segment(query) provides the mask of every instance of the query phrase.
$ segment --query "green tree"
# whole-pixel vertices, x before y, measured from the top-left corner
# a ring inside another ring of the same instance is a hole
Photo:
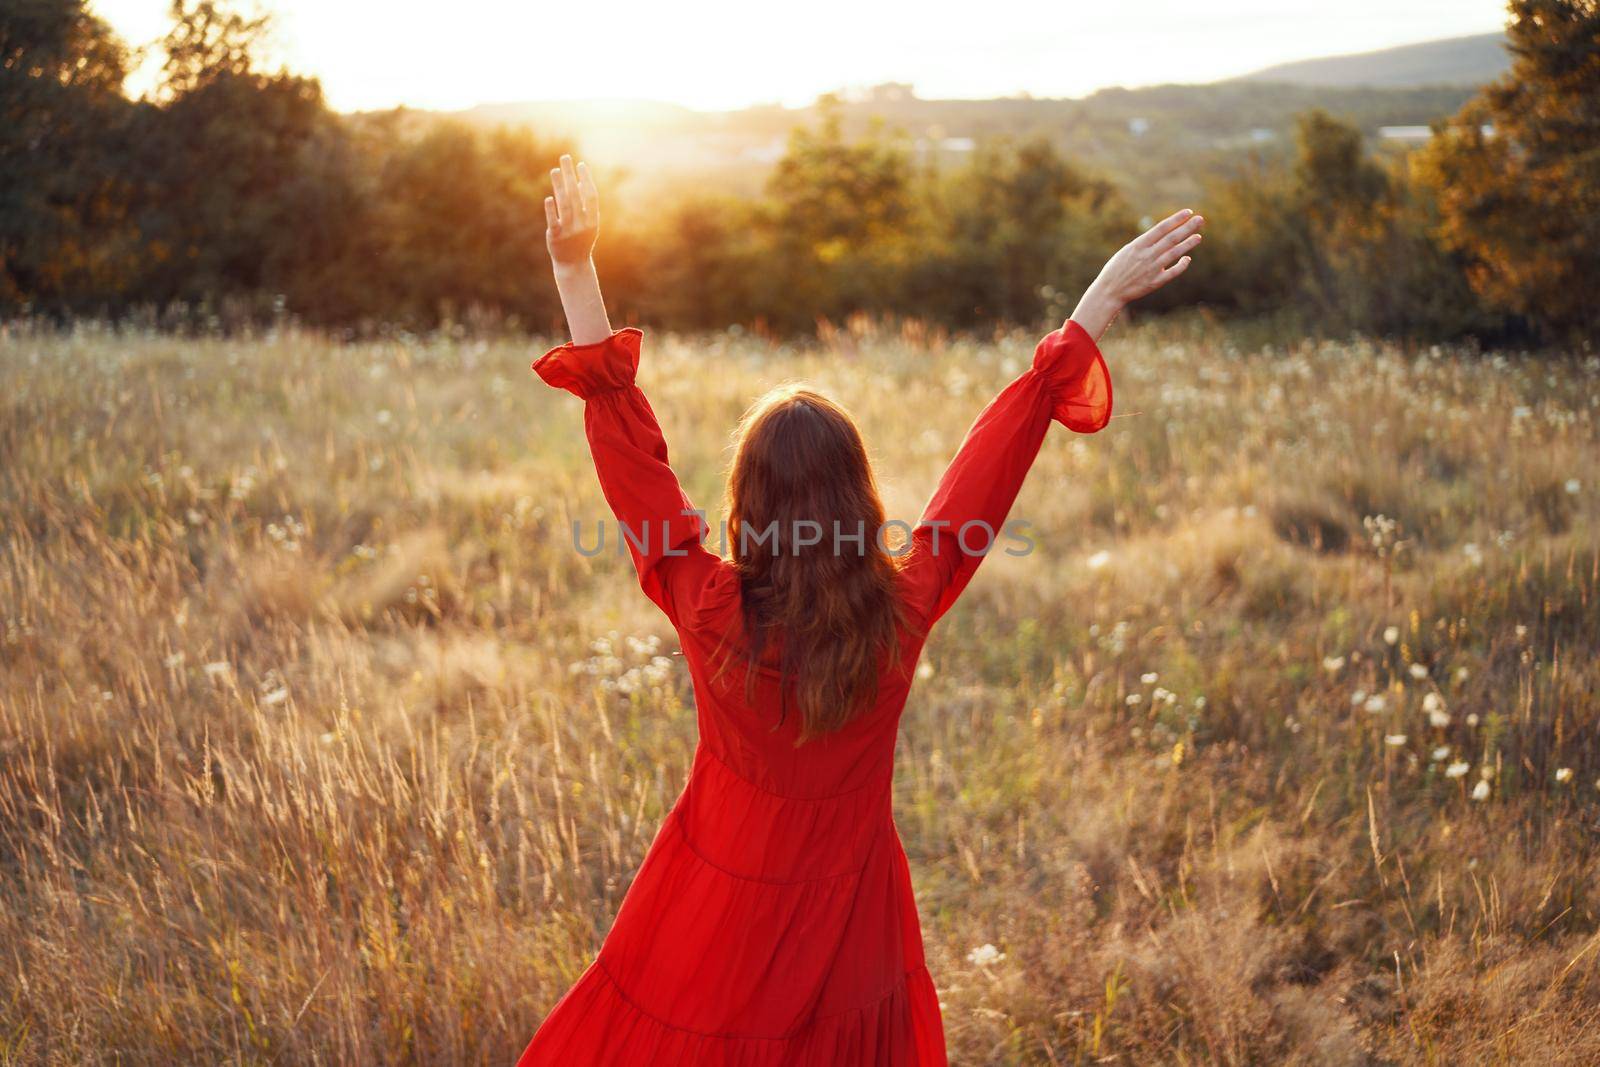
[[[1508,35],[1514,63],[1506,77],[1485,90],[1437,133],[1418,168],[1439,199],[1438,233],[1445,244],[1466,258],[1472,287],[1496,306],[1525,317],[1549,335],[1596,336],[1600,328],[1600,194],[1600,4],[1594,0],[1513,0]]]
[[[562,149],[520,132],[502,129],[486,133],[461,123],[434,123],[419,136],[400,140],[382,163],[376,189],[383,250],[379,268],[392,285],[389,313],[403,320],[429,325],[476,310],[493,309],[542,327],[558,308],[549,278],[549,263],[543,240],[545,225],[543,199],[549,187],[549,170],[557,164]]]
[[[651,263],[641,282],[646,307],[651,317],[691,329],[716,329],[759,318],[765,312],[758,304],[755,280],[770,268],[758,228],[759,208],[750,201],[730,196],[696,196],[664,209],[661,224],[641,246]]]
[[[1376,266],[1377,250],[1384,231],[1392,188],[1383,169],[1366,157],[1362,135],[1357,128],[1317,109],[1300,116],[1296,126],[1297,155],[1292,170],[1289,230],[1297,247],[1302,294],[1320,321],[1345,329],[1375,327],[1372,298],[1383,283]]]
[[[171,6],[173,25],[163,42],[166,59],[158,104],[141,109],[129,171],[139,176],[133,207],[144,261],[134,297],[161,309],[176,304],[220,310],[224,305],[252,318],[307,290],[302,282],[321,273],[311,264],[338,257],[359,222],[350,212],[355,176],[329,164],[348,161],[333,145],[341,133],[315,79],[257,69],[255,55],[268,26],[263,18],[243,18],[218,3],[177,0]]]
[[[270,20],[266,15],[247,16],[216,0],[173,0],[169,10],[173,25],[162,41],[164,55],[162,86],[166,95],[177,96],[192,92],[212,81],[228,77],[245,78],[254,72],[257,49],[270,30]]]
[[[1071,310],[1063,303],[1089,285],[1105,259],[1134,232],[1135,223],[1112,184],[1079,171],[1046,139],[1034,138],[1018,144],[1006,138],[983,145],[968,164],[945,181],[939,214],[940,248],[921,273],[918,304],[940,308],[940,316],[963,326],[994,319],[1010,322],[1033,322],[1045,314],[1065,316]]]
[[[206,79],[143,116],[138,163],[145,180],[137,214],[148,259],[139,296],[156,304],[237,301],[250,304],[287,292],[322,218],[305,216],[292,193],[306,174],[307,156],[330,121],[317,82],[294,75],[228,74]]]
[[[90,307],[113,296],[123,284],[131,263],[126,254],[124,174],[121,155],[130,107],[120,90],[129,65],[128,51],[81,0],[10,0],[0,8],[0,310],[31,306],[37,310],[62,311]]]
[[[1294,157],[1287,168],[1271,168],[1260,161],[1207,195],[1206,210],[1215,223],[1208,238],[1210,262],[1201,282],[1201,293],[1211,301],[1250,312],[1288,314],[1302,326],[1340,333],[1351,331],[1410,336],[1452,336],[1494,325],[1483,315],[1456,258],[1430,235],[1434,206],[1426,191],[1409,178],[1404,159],[1389,167],[1368,156],[1359,129],[1318,109],[1297,120]]]
[[[824,100],[822,121],[818,129],[795,128],[788,149],[768,183],[769,202],[763,225],[772,249],[766,292],[759,298],[778,322],[803,326],[819,316],[837,319],[859,310],[897,310],[902,295],[897,288],[917,238],[912,166],[909,153],[899,139],[876,127],[854,142],[844,137],[837,108]]]

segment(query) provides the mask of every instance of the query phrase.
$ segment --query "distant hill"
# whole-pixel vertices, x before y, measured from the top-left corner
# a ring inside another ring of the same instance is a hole
[[[1232,166],[1250,154],[1273,156],[1290,150],[1296,115],[1319,107],[1360,127],[1376,144],[1383,126],[1424,126],[1456,112],[1476,90],[1472,86],[1440,85],[1417,87],[1324,86],[1234,80],[1209,84],[1106,89],[1080,99],[1005,98],[984,100],[923,99],[904,91],[843,100],[838,108],[847,135],[857,135],[877,124],[902,135],[922,159],[959,165],[983,140],[1045,136],[1077,163],[1113,179],[1134,201],[1177,205],[1198,194],[1201,174]],[[576,146],[598,166],[625,171],[630,192],[677,187],[698,191],[711,179],[730,192],[757,193],[786,148],[791,130],[818,122],[818,107],[761,106],[726,112],[703,112],[652,101],[505,102],[456,113],[453,117],[475,124],[525,126]],[[612,188],[620,187],[620,174],[613,174]]]
[[[1320,87],[1367,87],[1392,88],[1432,86],[1479,86],[1500,77],[1510,64],[1503,33],[1490,33],[1432,41],[1362,53],[1333,56],[1275,65],[1232,80],[1236,81],[1281,82]]]
[[[847,134],[858,135],[877,124],[903,137],[923,161],[958,164],[989,138],[1046,137],[1080,165],[1111,178],[1139,203],[1180,204],[1199,193],[1202,174],[1232,167],[1250,155],[1273,156],[1290,151],[1296,115],[1318,107],[1356,125],[1378,146],[1383,126],[1425,126],[1456,112],[1476,90],[1508,65],[1501,34],[1489,34],[1276,66],[1247,76],[1213,83],[1104,89],[1083,98],[922,99],[907,85],[886,85],[845,97],[836,104]],[[637,192],[675,188],[700,191],[710,179],[732,192],[757,193],[786,148],[792,129],[817,123],[819,107],[758,106],[723,112],[699,111],[673,104],[639,100],[582,100],[487,103],[452,115],[472,124],[523,126],[572,145],[612,173],[612,187]]]

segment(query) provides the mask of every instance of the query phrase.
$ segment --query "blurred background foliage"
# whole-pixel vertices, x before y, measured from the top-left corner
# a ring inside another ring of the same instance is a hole
[[[783,334],[862,312],[913,316],[953,328],[1063,317],[1100,262],[1148,220],[1190,201],[1211,219],[1206,267],[1151,301],[1153,311],[1199,302],[1223,315],[1264,316],[1316,333],[1556,342],[1594,335],[1600,309],[1600,15],[1593,0],[1514,0],[1508,33],[1512,70],[1476,95],[1415,89],[1439,115],[1467,102],[1416,150],[1371,145],[1361,126],[1397,106],[1382,90],[1330,91],[1248,82],[1142,91],[1095,94],[1100,111],[1168,109],[1160,128],[1087,125],[1081,111],[1063,112],[1056,136],[997,128],[955,162],[922,152],[894,121],[899,102],[861,123],[837,99],[823,98],[755,190],[719,193],[712,180],[645,197],[626,181],[611,183],[600,256],[618,312],[669,328],[694,329],[744,324]],[[78,0],[12,0],[0,18],[0,315],[127,317],[168,325],[235,325],[284,317],[358,333],[459,323],[548,330],[560,322],[541,237],[547,171],[572,139],[405,110],[344,116],[329,109],[315,78],[263,70],[255,58],[264,23],[211,0],[175,0],[160,88],[134,100],[122,88],[135,54]],[[1288,142],[1218,150],[1218,139],[1186,140],[1223,114],[1270,123],[1274,108],[1300,108]],[[594,162],[602,168],[649,170],[649,156]],[[1082,144],[1096,148],[1091,165],[1071,153]],[[998,116],[1022,101],[989,101]],[[1339,114],[1310,105],[1334,97]]]

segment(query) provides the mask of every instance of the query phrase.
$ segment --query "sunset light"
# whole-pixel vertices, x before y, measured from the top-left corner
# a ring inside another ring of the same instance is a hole
[[[807,0],[0,0],[0,1065],[385,1067],[1060,1067],[1064,1064],[1600,1064],[1600,0]]]
[[[1504,4],[1491,0],[1355,0],[1341,4],[1231,0],[1204,5],[1168,0],[1141,3],[1137,19],[1115,4],[997,0],[981,7],[825,0],[795,6],[716,0],[684,4],[652,4],[611,0],[580,4],[528,4],[470,0],[445,5],[364,0],[279,0],[258,5],[274,19],[273,44],[289,67],[320,77],[332,107],[349,111],[402,105],[443,111],[505,101],[622,98],[668,101],[700,109],[732,109],[759,103],[807,104],[822,92],[883,82],[912,83],[923,97],[1080,96],[1103,87],[1211,81],[1291,60],[1496,30],[1505,22]],[[91,6],[130,42],[159,38],[166,25],[166,0],[100,0]]]

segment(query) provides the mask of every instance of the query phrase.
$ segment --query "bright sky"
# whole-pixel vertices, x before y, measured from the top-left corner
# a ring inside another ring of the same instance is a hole
[[[489,102],[622,97],[664,100],[705,109],[735,108],[754,103],[807,104],[821,92],[888,81],[912,82],[920,97],[984,98],[1028,92],[1036,96],[1080,96],[1106,86],[1210,81],[1281,62],[1501,29],[1506,22],[1505,0],[1134,0],[967,0],[961,3],[897,0],[817,0],[781,5],[761,0],[447,0],[260,0],[260,8],[274,15],[277,56],[297,71],[318,75],[332,106],[344,111],[403,105],[449,110]],[[91,0],[91,8],[133,44],[149,42],[164,33],[169,0]]]

